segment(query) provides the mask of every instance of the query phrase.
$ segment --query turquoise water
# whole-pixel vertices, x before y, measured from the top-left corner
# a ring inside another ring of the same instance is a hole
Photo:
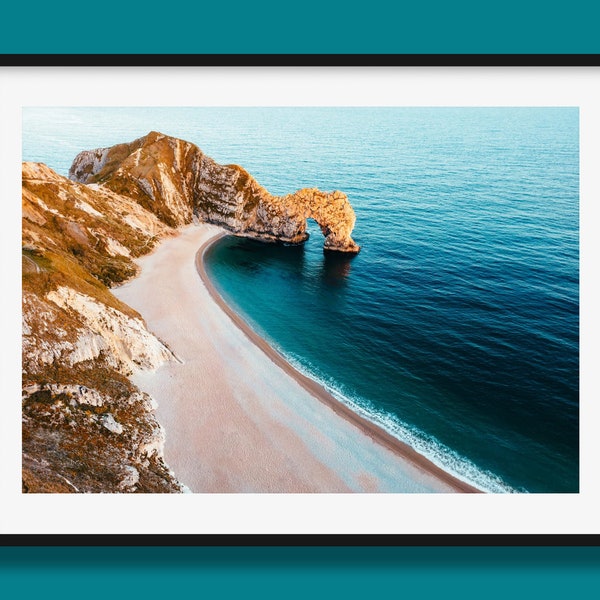
[[[332,392],[449,470],[489,491],[577,492],[579,464],[579,290],[579,166],[578,109],[569,108],[257,108],[29,109],[23,112],[23,152],[25,160],[41,160],[65,175],[77,151],[131,140],[153,129],[192,141],[219,162],[243,164],[271,193],[286,193],[306,186],[346,192],[358,216],[353,238],[363,247],[356,258],[323,253],[320,230],[310,222],[311,239],[302,247],[273,246],[228,236],[218,243],[207,258],[208,271],[223,295],[254,327],[298,367],[326,385]]]

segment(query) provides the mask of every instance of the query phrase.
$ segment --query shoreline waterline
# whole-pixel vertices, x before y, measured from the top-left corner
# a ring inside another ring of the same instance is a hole
[[[375,423],[360,415],[336,398],[318,382],[304,374],[297,369],[250,326],[221,296],[208,275],[205,264],[205,256],[217,242],[231,233],[223,232],[204,241],[195,254],[195,269],[212,299],[241,332],[277,366],[293,379],[312,396],[329,408],[336,414],[360,430],[363,434],[392,452],[418,469],[439,480],[461,493],[485,493],[485,492],[462,480],[440,467],[418,452],[408,444],[397,438]]]

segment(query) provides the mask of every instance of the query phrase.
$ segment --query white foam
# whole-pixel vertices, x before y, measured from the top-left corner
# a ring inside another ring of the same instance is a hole
[[[286,353],[270,339],[270,344],[299,372],[315,381],[328,391],[335,399],[352,409],[357,414],[378,426],[400,441],[408,445],[435,465],[457,478],[483,491],[491,493],[523,493],[527,490],[512,488],[497,475],[488,470],[483,470],[470,460],[462,456],[432,436],[404,422],[396,415],[378,408],[368,399],[348,393],[340,383],[331,378],[325,379],[317,374],[318,370],[311,364],[307,367],[304,359]]]
[[[341,383],[330,377],[324,377],[320,370],[305,359],[294,354],[285,351],[280,345],[267,335],[265,331],[240,308],[230,296],[226,295],[220,286],[217,277],[212,277],[207,266],[211,278],[225,302],[259,335],[291,365],[303,375],[315,381],[331,394],[334,398],[362,417],[378,426],[400,441],[408,445],[432,463],[458,479],[482,491],[490,493],[528,493],[524,488],[515,489],[491,471],[482,469],[470,460],[462,456],[432,436],[402,421],[397,415],[374,406],[370,400],[348,392]]]

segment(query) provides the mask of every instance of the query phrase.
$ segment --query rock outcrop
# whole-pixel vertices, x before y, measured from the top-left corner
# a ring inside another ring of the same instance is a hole
[[[22,324],[22,436],[23,448],[22,484],[24,492],[183,492],[184,488],[165,464],[162,453],[164,433],[155,416],[156,403],[131,383],[127,376],[140,369],[153,369],[167,361],[177,360],[166,346],[147,330],[141,317],[111,293],[109,287],[135,274],[138,269],[131,259],[150,250],[156,242],[174,232],[155,216],[130,199],[98,187],[75,184],[39,163],[24,163],[22,202],[23,275]]]
[[[194,218],[222,226],[235,234],[263,240],[299,244],[307,240],[306,221],[310,217],[318,223],[325,238],[324,246],[326,250],[355,253],[360,249],[351,237],[356,217],[346,195],[339,191],[328,193],[312,188],[305,189],[283,196],[273,196],[244,169],[236,165],[220,165],[201,151],[196,145],[155,132],[151,133],[128,144],[121,144],[108,148],[84,151],[75,158],[68,177],[77,183],[98,184],[103,188],[131,198],[156,215],[165,223],[174,227],[192,222]]]
[[[316,219],[325,237],[324,249],[354,253],[360,249],[350,237],[356,217],[344,193],[306,189],[281,197],[272,196],[241,167],[219,165],[190,143],[153,132],[131,143],[78,154],[66,179],[41,163],[23,163],[22,188],[22,437],[23,447],[22,488],[24,492],[180,492],[187,491],[163,461],[164,432],[155,417],[156,402],[133,385],[128,376],[140,369],[153,369],[177,357],[147,329],[141,316],[110,293],[110,287],[123,282],[137,273],[135,258],[149,252],[161,239],[174,234],[176,227],[198,220],[220,225],[236,234],[272,242],[302,243],[307,239],[306,218]]]

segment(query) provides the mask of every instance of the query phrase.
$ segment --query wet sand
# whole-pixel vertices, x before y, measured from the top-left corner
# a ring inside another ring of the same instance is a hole
[[[151,254],[138,260],[142,272],[136,279],[114,290],[116,295],[142,314],[150,330],[168,345],[183,363],[170,363],[153,372],[138,373],[131,378],[140,388],[154,396],[158,403],[157,418],[166,430],[165,459],[178,478],[194,492],[268,492],[273,493],[342,492],[477,492],[474,488],[450,475],[386,432],[338,401],[317,383],[297,371],[256,333],[223,301],[206,275],[203,259],[206,250],[224,233],[218,227],[203,224],[185,227],[177,237],[167,239]]]

